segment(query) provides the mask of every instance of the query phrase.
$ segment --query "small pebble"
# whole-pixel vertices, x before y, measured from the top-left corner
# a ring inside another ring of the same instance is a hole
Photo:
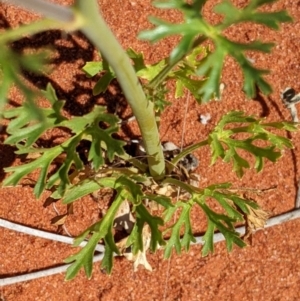
[[[207,123],[211,120],[211,116],[210,113],[205,113],[207,114],[201,114],[199,120],[200,118],[200,122],[204,125],[209,124]]]

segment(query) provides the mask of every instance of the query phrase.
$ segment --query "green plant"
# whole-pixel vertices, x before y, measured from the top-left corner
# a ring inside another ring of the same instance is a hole
[[[105,242],[105,255],[101,265],[110,273],[113,265],[113,254],[120,254],[130,246],[137,265],[148,247],[154,252],[160,247],[164,247],[166,259],[170,256],[173,246],[178,254],[184,248],[187,252],[194,239],[190,217],[192,206],[199,206],[207,216],[208,225],[204,238],[203,256],[213,251],[213,234],[216,229],[225,236],[228,250],[235,244],[241,247],[246,244],[235,230],[234,225],[259,208],[255,202],[244,199],[231,191],[229,183],[217,184],[202,188],[193,185],[189,178],[193,176],[181,165],[182,159],[195,150],[207,146],[212,150],[212,165],[219,158],[227,162],[232,162],[234,172],[241,177],[245,168],[250,168],[250,163],[243,157],[244,151],[254,155],[256,171],[262,170],[265,159],[275,162],[279,158],[284,147],[292,148],[290,140],[270,130],[296,131],[296,124],[287,122],[268,122],[240,112],[228,112],[219,122],[208,138],[185,149],[168,162],[164,156],[158,133],[157,118],[167,103],[165,98],[167,82],[174,79],[176,83],[176,96],[182,96],[184,88],[188,88],[199,102],[208,100],[214,95],[218,96],[222,65],[226,55],[232,55],[241,67],[244,74],[244,89],[247,96],[253,97],[256,84],[263,93],[269,93],[272,87],[262,78],[267,70],[257,70],[247,59],[244,51],[253,50],[269,52],[273,45],[257,41],[247,44],[241,44],[228,40],[223,33],[225,29],[240,22],[249,21],[263,24],[277,30],[279,22],[292,21],[286,12],[264,13],[257,10],[264,4],[274,2],[269,0],[252,0],[244,9],[237,9],[228,1],[223,1],[215,7],[215,11],[224,15],[223,22],[214,26],[205,21],[202,14],[202,8],[206,1],[195,0],[190,3],[178,0],[157,2],[156,6],[166,9],[177,9],[182,12],[185,20],[182,24],[173,24],[154,18],[150,19],[156,28],[140,33],[140,38],[155,41],[174,34],[180,34],[181,40],[168,57],[153,65],[145,65],[142,55],[129,48],[125,53],[99,13],[96,1],[77,0],[71,10],[47,3],[63,21],[50,21],[46,19],[5,33],[0,38],[0,62],[3,75],[1,87],[1,105],[3,109],[10,85],[15,83],[23,93],[26,99],[20,107],[7,110],[2,115],[10,121],[6,131],[9,135],[5,142],[15,146],[18,154],[35,154],[35,158],[22,165],[6,168],[6,172],[10,174],[2,185],[16,185],[23,177],[40,168],[40,175],[34,187],[34,194],[38,199],[47,188],[52,190],[52,198],[61,199],[64,204],[69,204],[104,187],[115,192],[114,200],[104,217],[84,231],[74,242],[78,246],[84,239],[88,239],[87,245],[78,253],[65,260],[72,263],[65,278],[72,279],[83,266],[88,277],[92,274],[92,260],[96,245],[100,240]],[[58,100],[52,85],[48,85],[46,91],[38,92],[29,88],[20,77],[23,69],[40,72],[45,64],[45,55],[17,55],[9,48],[9,43],[20,38],[24,34],[32,34],[39,31],[54,28],[69,30],[80,29],[99,50],[103,58],[102,62],[88,62],[83,69],[90,77],[100,72],[104,73],[94,88],[95,94],[105,91],[112,79],[116,77],[139,125],[148,161],[142,161],[124,151],[124,142],[115,138],[114,134],[118,132],[119,119],[106,111],[105,107],[96,106],[91,112],[81,117],[65,118],[62,112],[65,101]],[[122,242],[116,242],[113,233],[114,221],[120,206],[129,201],[135,221],[132,230]],[[71,134],[63,143],[47,148],[37,148],[38,140],[44,133],[58,127],[67,129]],[[86,159],[90,162],[89,169],[75,150],[82,140],[89,140],[91,145]],[[150,201],[158,204],[164,209],[161,216],[151,214],[145,203]],[[49,108],[40,108],[35,99],[41,95],[49,101]],[[176,187],[184,191],[177,202],[172,203],[172,193]],[[214,199],[222,209],[222,213],[215,212],[209,205],[209,199]],[[64,154],[66,159],[50,174],[49,169]],[[203,47],[202,43],[208,39],[214,43],[214,50]],[[170,225],[171,218],[177,212],[178,219]],[[48,7],[42,14],[51,11]],[[167,234],[171,239],[165,240]]]

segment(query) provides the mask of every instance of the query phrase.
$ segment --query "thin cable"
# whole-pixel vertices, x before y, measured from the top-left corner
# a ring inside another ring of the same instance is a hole
[[[185,134],[186,124],[186,118],[188,110],[190,97],[190,91],[188,91],[187,95],[187,99],[185,104],[185,108],[183,124],[183,128],[181,136],[180,151],[184,150],[183,149],[184,138]]]
[[[52,268],[23,275],[21,275],[0,279],[0,286],[3,286],[31,280],[52,275],[64,272],[70,265],[63,265],[63,266]],[[271,227],[290,221],[300,218],[300,209],[297,209],[271,218],[266,222],[265,228]],[[220,233],[215,233],[213,239],[214,243],[216,243],[224,240],[224,236]],[[192,241],[191,245],[203,244],[203,235],[195,237],[196,241],[194,244]],[[242,226],[235,229],[238,233],[243,234],[245,233],[245,228],[246,227]],[[93,258],[93,262],[99,261],[103,259],[103,254],[99,254],[101,255],[97,255]],[[4,226],[2,222],[0,218],[0,226]],[[165,297],[166,291],[165,289],[164,296],[164,300],[166,300]],[[67,239],[71,239],[68,236]],[[36,230],[29,228],[32,230]],[[59,236],[61,235],[56,235]]]
[[[60,242],[73,245],[74,243],[74,238],[56,234],[36,229],[18,224],[5,220],[0,218],[0,226],[5,228],[19,232],[38,237],[46,239]],[[104,252],[104,245],[98,244],[97,243],[96,250],[100,252]],[[87,244],[87,241],[84,241],[78,246],[83,247]]]
[[[3,278],[5,279],[0,279],[0,286],[4,286],[22,282],[41,278],[65,272],[70,265],[71,267],[71,264],[66,264],[61,266],[30,273],[20,275],[11,277]],[[105,254],[100,254],[93,257],[93,262],[97,262],[102,260],[104,255]]]
[[[186,118],[188,110],[190,97],[190,91],[188,91],[187,98],[185,104],[185,109],[183,123],[183,127],[181,135],[180,149],[180,153],[183,149],[183,146],[185,133],[186,125]],[[164,301],[166,300],[168,285],[168,283],[170,275],[170,271],[171,255],[170,258],[168,260],[167,271],[165,284],[164,289],[163,299]],[[179,199],[180,193],[180,186],[177,191],[177,194],[176,201],[180,200]],[[174,217],[174,221],[176,221],[177,217],[177,215],[175,211]]]
[[[298,123],[299,119],[297,110],[296,106],[300,101],[300,93],[296,95],[296,91],[292,88],[288,87],[281,93],[281,98],[283,102],[283,103],[290,112],[293,122]],[[296,198],[295,203],[295,209],[300,208],[300,180],[298,180],[298,186]]]
[[[298,184],[297,194],[296,197],[295,206],[296,210],[298,208],[300,208],[300,181],[299,179]]]
[[[296,210],[291,211],[271,218],[267,221],[263,229],[275,226],[295,219],[300,218],[300,209],[296,209]],[[226,240],[225,239],[223,235],[224,234],[219,233],[215,233],[213,237],[213,242],[215,243]],[[195,245],[199,244],[203,245],[204,244],[203,237],[205,235],[201,235],[196,237],[195,236],[196,242],[191,242],[191,245]],[[241,235],[245,234],[245,226],[235,227],[235,231],[241,234]],[[262,229],[258,229],[256,232]]]
[[[166,299],[168,285],[168,281],[170,276],[170,271],[171,255],[170,258],[168,260],[166,275],[166,279],[164,287],[163,301],[167,300]]]

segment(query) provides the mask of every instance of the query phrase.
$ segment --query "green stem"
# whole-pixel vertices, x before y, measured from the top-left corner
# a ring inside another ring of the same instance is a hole
[[[170,184],[176,187],[179,187],[192,195],[196,192],[197,193],[199,193],[203,191],[198,188],[194,187],[191,185],[176,179],[172,178],[167,178],[162,182],[163,186],[165,184]]]
[[[172,171],[180,160],[189,154],[203,146],[209,145],[208,144],[208,139],[202,141],[192,145],[186,148],[181,152],[174,158],[172,159],[171,163],[172,169],[168,171],[170,172]]]
[[[171,63],[169,62],[156,76],[152,79],[148,85],[149,88],[154,90],[157,86],[163,82],[168,75],[171,70],[180,62],[181,62],[188,53],[185,53],[184,55],[176,59],[175,61]],[[207,40],[207,37],[201,36],[194,41],[194,42],[190,50],[190,51],[197,47],[205,41]]]
[[[165,165],[163,153],[160,142],[159,134],[155,118],[153,103],[147,100],[147,99],[129,58],[100,14],[98,5],[96,0],[90,0],[88,4],[85,0],[76,0],[75,5],[76,13],[83,18],[84,24],[81,28],[81,30],[99,50],[102,55],[106,58],[109,64],[113,69],[120,85],[139,125],[147,156],[150,174],[156,179],[164,178],[165,170]]]
[[[8,0],[8,2],[27,8],[59,21],[44,19],[35,23],[7,32],[0,37],[0,43],[4,43],[18,39],[25,35],[31,35],[44,30],[54,29],[73,30],[81,28],[83,32],[93,43],[100,51],[103,56],[107,58],[108,62],[113,69],[129,104],[138,122],[145,147],[148,157],[148,163],[151,175],[156,179],[163,178],[165,171],[165,167],[164,158],[160,142],[158,130],[155,118],[153,103],[148,101],[140,84],[135,72],[127,55],[120,45],[100,14],[97,2],[96,0],[91,0],[87,6],[85,0],[77,0],[75,6],[75,11],[65,7],[39,0],[29,0],[25,3],[20,0]]]

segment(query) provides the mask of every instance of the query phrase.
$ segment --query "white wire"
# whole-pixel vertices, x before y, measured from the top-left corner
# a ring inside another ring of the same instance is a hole
[[[68,8],[45,1],[35,0],[0,0],[0,2],[5,2],[12,3],[45,15],[52,18],[67,21],[71,20],[73,16],[73,12]],[[16,231],[43,238],[70,244],[74,244],[74,238],[47,232],[41,230],[35,229],[10,222],[0,218],[0,226]],[[69,264],[32,273],[0,279],[0,286],[3,286],[48,276],[64,272],[71,265]],[[296,210],[274,217],[268,220],[265,227],[271,227],[300,217],[300,209],[296,209]],[[220,233],[214,233],[214,243],[219,242],[224,240],[224,236]],[[203,244],[203,236],[195,236],[196,242],[190,244]],[[94,255],[93,262],[102,260],[104,254]],[[236,228],[236,231],[242,234],[245,234],[245,226]],[[104,252],[104,245],[97,244],[96,250],[100,252]],[[297,118],[294,111],[290,110],[294,119]],[[83,247],[88,243],[85,241],[78,246]]]
[[[74,238],[56,234],[16,224],[0,218],[0,226],[16,231],[35,236],[65,243],[70,244],[74,244]],[[0,279],[0,286],[4,286],[40,278],[60,273],[65,272],[71,264],[67,264],[59,267],[51,268],[31,273]],[[270,218],[266,223],[265,228],[275,226],[283,223],[289,221],[296,219],[300,217],[300,208],[296,208],[295,210],[285,213],[275,217]],[[94,255],[93,262],[96,262],[102,260],[104,251],[105,249],[104,245],[98,244],[95,249],[103,254]],[[224,237],[221,233],[215,233],[213,237],[214,243],[220,242],[226,239]],[[203,235],[195,237],[196,241],[191,243],[191,245],[204,244]],[[245,226],[235,228],[235,230],[242,235],[245,233]],[[183,134],[185,130],[185,123],[183,129],[181,140],[181,150],[183,143]],[[78,246],[83,247],[88,243],[85,241]],[[164,295],[164,299],[165,299],[167,291],[165,287]],[[186,104],[186,109],[187,111],[188,104]]]
[[[300,181],[299,179],[298,183],[297,196],[296,194],[295,208],[300,208]]]
[[[281,224],[285,222],[290,221],[296,219],[300,217],[300,209],[295,209],[295,210],[276,216],[269,219],[264,227],[265,228],[267,228]],[[225,240],[224,236],[220,233],[215,233],[214,236],[214,243],[219,242]],[[201,244],[204,245],[203,236],[198,236],[194,238],[196,239],[196,243],[191,243],[191,245]],[[239,233],[242,235],[245,234],[245,226],[241,226],[234,229]]]
[[[190,91],[188,91],[186,100],[185,105],[185,109],[183,122],[183,126],[181,135],[180,150],[181,152],[183,149],[184,139],[186,127],[186,118],[188,110],[190,97]],[[164,286],[163,301],[165,301],[167,296],[168,287],[168,283],[170,275],[170,271],[171,255],[169,259],[168,258],[167,272],[165,284]],[[178,187],[176,201],[178,202],[180,194],[180,187]],[[175,212],[174,216],[174,220],[178,219],[177,218],[177,213]]]
[[[68,244],[74,244],[74,238],[66,236],[60,235],[29,227],[14,223],[0,218],[0,226],[8,229],[34,236],[43,238]],[[98,244],[97,243],[96,250],[99,252],[104,252],[104,245]],[[87,241],[84,241],[78,246],[83,247],[87,244]]]
[[[31,273],[0,279],[0,286],[3,286],[44,277],[64,272],[70,265],[69,264],[58,267],[48,269]],[[296,219],[300,217],[300,209],[297,209],[290,212],[285,213],[275,217],[270,218],[266,223],[265,228],[275,226],[283,223],[289,221]],[[224,240],[224,236],[220,233],[214,233],[214,243],[219,242]],[[195,237],[196,241],[195,243],[190,243],[193,245],[199,244],[203,244],[203,235]],[[93,262],[100,261],[103,257],[103,253],[98,255],[94,256]],[[243,234],[245,233],[245,227],[243,226],[241,227],[237,227],[236,230],[238,233]],[[29,229],[33,232],[29,233],[33,235],[43,231],[30,228]],[[4,227],[9,224],[14,224],[9,222],[5,221],[5,223],[0,219],[1,222],[0,225]],[[58,237],[60,242],[66,242],[61,240],[61,235],[51,234],[51,237]],[[18,227],[13,227],[13,231],[15,229],[20,229],[20,226],[21,225],[15,225]],[[72,238],[69,237],[64,237],[68,240]],[[48,235],[47,234],[47,239],[50,239]],[[42,237],[40,234],[36,236]],[[45,232],[49,235],[50,233]],[[21,227],[28,228],[23,226]],[[9,229],[12,229],[10,226]],[[104,250],[104,246],[102,246]],[[24,231],[21,232],[25,233]]]
[[[71,267],[71,264],[66,264],[61,266],[43,270],[31,273],[24,274],[16,276],[4,278],[5,279],[0,279],[0,286],[4,286],[22,282],[36,279],[61,273],[65,272],[70,265]],[[100,254],[95,256],[94,255],[93,262],[97,262],[103,259],[104,254]]]

